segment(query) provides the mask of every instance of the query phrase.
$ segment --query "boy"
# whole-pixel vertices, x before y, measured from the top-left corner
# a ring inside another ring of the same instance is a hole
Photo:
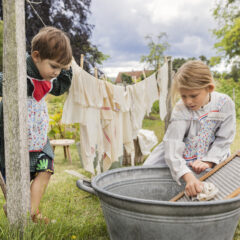
[[[31,55],[27,57],[27,92],[28,98],[27,102],[28,110],[28,139],[30,163],[31,195],[31,215],[33,221],[43,220],[47,223],[48,219],[42,217],[38,210],[40,202],[51,176],[54,172],[54,165],[53,163],[54,155],[47,136],[48,124],[48,113],[45,98],[46,94],[49,93],[58,96],[62,94],[68,90],[71,84],[72,72],[70,65],[72,58],[72,51],[68,37],[60,30],[53,27],[44,27],[39,32],[32,40],[31,45]],[[0,167],[2,174],[5,180],[4,136],[3,133],[3,105],[1,101],[0,106]],[[2,96],[2,78],[0,78],[0,96]]]

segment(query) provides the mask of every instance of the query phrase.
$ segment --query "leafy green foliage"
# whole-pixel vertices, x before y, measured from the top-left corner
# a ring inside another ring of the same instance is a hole
[[[26,36],[27,40],[26,44],[27,46],[27,51],[30,52],[31,50],[31,41],[32,39],[44,25],[56,27],[66,32],[69,36],[75,60],[79,63],[81,54],[85,54],[84,69],[90,73],[90,68],[102,63],[102,61],[106,60],[108,56],[99,51],[97,47],[89,41],[91,37],[94,25],[88,23],[88,18],[91,13],[90,10],[91,0],[54,0],[34,1],[25,1]],[[2,20],[2,0],[0,0],[0,17]],[[34,8],[33,10],[32,5]],[[42,20],[44,23],[43,25]]]
[[[240,78],[240,61],[237,61],[235,60],[232,65],[231,70],[231,74],[230,76],[235,80],[233,81],[238,82]]]
[[[173,61],[172,65],[173,71],[177,72],[178,69],[186,62],[192,60],[196,60],[196,58],[194,57],[190,57],[192,58],[174,58]],[[199,55],[199,60],[200,60],[208,65],[210,64],[210,60],[208,60],[206,56],[202,55],[200,57]]]
[[[121,77],[123,84],[125,82],[127,84],[133,84],[133,82],[131,76],[128,75],[124,73],[122,73]]]
[[[227,79],[221,78],[217,80],[216,79],[217,83],[216,87],[217,86],[216,90],[220,92],[224,93],[228,95],[233,99],[235,103],[237,119],[238,118],[240,117],[240,85],[239,83],[234,81],[231,77],[231,79]]]
[[[213,34],[217,37],[218,41],[214,46],[215,46],[215,48],[219,50],[219,52],[223,54],[221,57],[226,57],[230,59],[237,57],[238,58],[240,54],[240,14],[239,1],[237,0],[233,0],[223,1],[219,0],[216,2],[216,6],[213,11],[213,15],[218,24],[217,28],[213,30]]]
[[[167,34],[163,32],[157,36],[157,40],[154,40],[154,37],[150,35],[148,35],[144,38],[148,41],[149,55],[141,57],[140,62],[146,62],[148,65],[156,70],[157,70],[160,63],[161,65],[164,61],[164,52],[170,47],[169,43],[165,40],[167,38]]]
[[[67,124],[61,124],[62,114],[63,104],[65,100],[66,96],[67,95],[63,95],[59,97],[51,96],[49,95],[47,99],[48,100],[49,120],[50,118],[49,124],[50,129],[48,133],[49,138],[52,139],[66,139],[64,138],[70,139],[74,139],[75,141],[79,141],[80,137],[80,127],[78,123],[65,125]]]
[[[240,54],[240,17],[233,19],[231,23],[225,25],[225,26],[218,30],[215,30],[214,33],[218,38],[220,40],[214,46],[221,52],[225,53],[225,56],[229,58],[230,59],[236,57],[238,57]]]
[[[158,100],[154,102],[152,108],[152,113],[155,114],[159,114],[159,101]]]

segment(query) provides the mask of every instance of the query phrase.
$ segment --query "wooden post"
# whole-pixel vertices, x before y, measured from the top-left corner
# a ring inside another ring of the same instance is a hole
[[[172,111],[171,96],[171,91],[170,93],[172,82],[172,61],[171,56],[167,56],[169,57],[165,57],[165,62],[169,63],[168,64],[168,88],[167,105],[167,114],[164,120],[165,122],[165,133],[167,129],[167,127],[168,127],[171,116]]]
[[[21,229],[23,231],[24,226],[27,224],[28,214],[30,214],[30,182],[29,163],[27,118],[27,93],[26,68],[25,19],[24,0],[4,0],[3,3],[4,36],[3,45],[3,96],[4,124],[5,159],[6,170],[7,202],[7,213],[10,224]]]
[[[81,54],[80,63],[80,67],[83,68],[84,64],[84,54]]]

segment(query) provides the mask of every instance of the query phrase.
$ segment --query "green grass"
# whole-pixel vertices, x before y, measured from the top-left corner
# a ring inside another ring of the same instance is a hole
[[[55,172],[50,181],[49,185],[40,205],[40,210],[44,216],[46,216],[51,219],[55,219],[56,223],[47,225],[35,224],[30,224],[27,228],[22,239],[25,240],[70,240],[74,239],[81,240],[109,240],[106,225],[98,198],[81,190],[76,187],[76,182],[77,178],[64,172],[66,169],[78,171],[78,172],[90,177],[90,175],[81,168],[76,146],[71,146],[70,150],[71,152],[73,162],[71,166],[64,157],[63,151],[62,147],[56,147],[55,168]],[[0,208],[0,240],[16,240],[20,239],[18,232],[14,232],[9,229],[8,221],[3,212],[2,208]],[[155,120],[145,119],[143,123],[143,128],[153,130],[156,134],[159,141],[161,141],[164,133],[164,124],[159,119]],[[233,144],[232,145],[232,151],[234,152],[239,149],[240,144],[239,127]],[[238,226],[235,235],[234,240],[240,240],[240,226]],[[3,196],[0,192],[0,207],[4,204]],[[239,126],[240,122],[239,120],[237,126]]]
[[[50,181],[49,185],[40,205],[40,210],[44,216],[46,216],[51,219],[55,219],[56,223],[47,225],[41,224],[32,224],[26,229],[23,240],[66,240],[74,239],[81,240],[79,239],[88,240],[105,240],[109,239],[99,200],[98,198],[81,190],[76,187],[76,180],[79,179],[65,172],[66,169],[70,169],[89,176],[83,169],[80,169],[80,162],[78,158],[78,154],[75,146],[70,147],[73,162],[72,166],[64,159],[64,155],[62,147],[56,147],[55,172]],[[0,240],[19,240],[18,232],[11,232],[9,229],[8,223],[2,209],[0,209]],[[0,207],[4,203],[2,193],[0,196]]]

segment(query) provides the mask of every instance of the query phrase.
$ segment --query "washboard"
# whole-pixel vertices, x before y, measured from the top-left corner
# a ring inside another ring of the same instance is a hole
[[[240,194],[240,151],[238,151],[238,152],[232,155],[224,161],[217,165],[210,171],[201,177],[200,176],[199,180],[213,183],[219,190],[219,191],[213,200],[220,200],[227,199],[235,197]],[[190,199],[185,196],[184,192],[181,192],[170,200],[170,201],[175,202],[175,201],[182,202],[186,202],[191,201]]]

